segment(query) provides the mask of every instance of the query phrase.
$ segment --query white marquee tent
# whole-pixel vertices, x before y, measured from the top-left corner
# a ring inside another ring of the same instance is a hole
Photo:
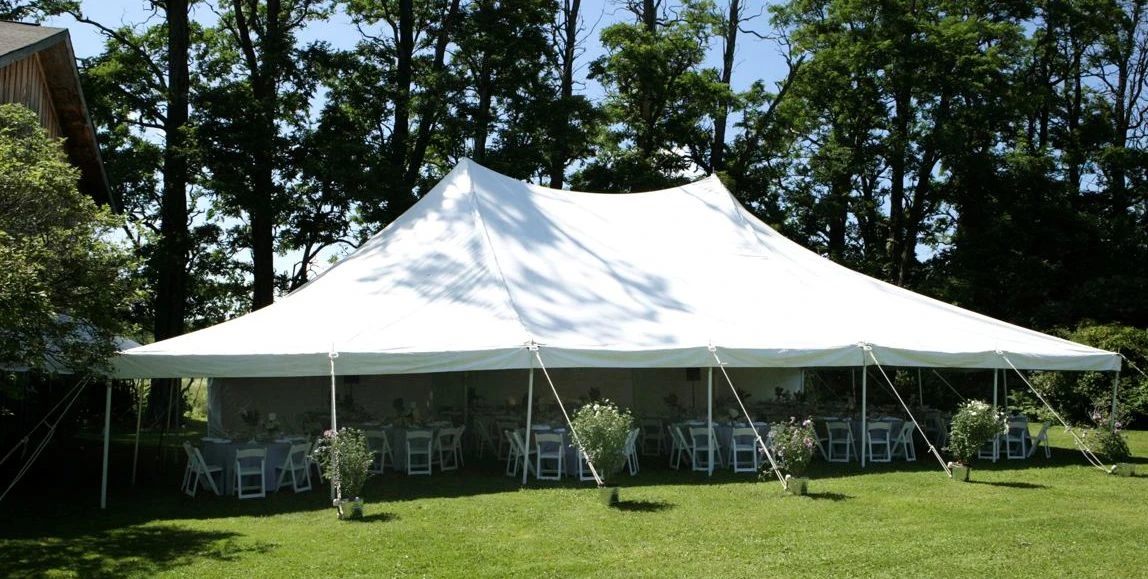
[[[204,330],[124,351],[114,363],[118,377],[258,377],[327,375],[329,353],[338,352],[337,374],[356,375],[533,368],[533,344],[548,367],[714,367],[716,358],[733,367],[865,366],[867,357],[895,366],[1072,370],[1118,370],[1120,356],[975,314],[859,274],[800,247],[754,217],[713,177],[669,190],[631,194],[596,194],[554,190],[519,182],[464,160],[419,202],[354,253],[297,291],[268,307]]]

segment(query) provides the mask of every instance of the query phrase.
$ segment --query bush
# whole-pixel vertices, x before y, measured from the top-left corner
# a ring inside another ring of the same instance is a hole
[[[626,440],[633,425],[633,418],[628,410],[620,409],[607,399],[600,402],[591,402],[578,409],[571,420],[572,427],[576,434],[576,441],[596,470],[603,483],[611,476],[622,469],[626,461],[624,452]]]
[[[325,476],[341,489],[341,497],[346,498],[359,497],[367,478],[372,458],[365,435],[361,430],[344,427],[337,432],[327,429],[312,452],[313,459],[320,465]]]
[[[1148,370],[1148,330],[1118,325],[1081,325],[1076,330],[1056,332],[1061,337],[1095,347],[1123,354],[1128,360],[1120,377],[1118,389],[1119,407],[1126,413],[1127,425],[1148,419],[1148,379],[1132,368],[1132,364],[1143,370]],[[1088,424],[1092,408],[1111,406],[1113,375],[1107,372],[1037,372],[1032,377],[1033,384],[1057,411],[1076,424]],[[1024,394],[1018,394],[1016,398],[1026,413],[1045,420],[1051,418],[1045,408],[1026,390]]]
[[[800,477],[804,475],[812,461],[817,437],[811,418],[798,423],[792,416],[788,422],[778,422],[770,425],[770,438],[775,460],[782,471],[794,477]]]
[[[1122,432],[1126,420],[1125,413],[1119,410],[1115,418],[1103,408],[1097,408],[1089,415],[1096,427],[1091,433],[1087,433],[1085,442],[1093,452],[1105,457],[1112,463],[1124,462],[1132,455],[1126,439]]]
[[[970,463],[981,447],[997,436],[1007,432],[1007,422],[1004,414],[992,408],[988,403],[977,400],[969,400],[960,406],[957,413],[953,416],[948,448],[955,462],[966,465]]]

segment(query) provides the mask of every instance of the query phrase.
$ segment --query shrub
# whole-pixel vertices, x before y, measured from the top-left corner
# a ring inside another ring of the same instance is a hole
[[[1086,435],[1086,442],[1094,452],[1106,457],[1110,463],[1124,462],[1132,455],[1126,439],[1122,432],[1126,419],[1123,412],[1119,411],[1114,419],[1110,413],[1099,408],[1092,411],[1090,417],[1095,425],[1095,430]]]
[[[957,413],[953,416],[948,449],[955,462],[968,465],[977,454],[980,448],[997,436],[1007,432],[1007,422],[1003,413],[992,408],[988,403],[977,400],[970,400],[960,406]]]
[[[367,478],[372,458],[365,435],[361,430],[345,427],[336,432],[332,430],[326,430],[312,453],[313,458],[321,467],[325,477],[341,489],[341,497],[346,498],[359,497]]]
[[[626,440],[633,425],[633,418],[628,410],[620,409],[607,399],[600,402],[591,402],[579,408],[570,422],[576,434],[576,441],[596,470],[603,483],[611,476],[622,469],[626,461],[624,452]]]
[[[782,471],[794,477],[800,477],[804,475],[812,461],[817,437],[811,418],[800,422],[791,417],[788,422],[777,422],[770,425],[770,438],[775,460]]]

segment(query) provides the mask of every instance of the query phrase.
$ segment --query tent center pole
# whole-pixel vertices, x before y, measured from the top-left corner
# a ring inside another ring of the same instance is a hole
[[[132,476],[131,482],[133,489],[136,485],[136,480],[138,464],[138,460],[142,419],[142,411],[143,399],[142,388],[143,380],[136,380],[135,385],[137,409],[137,421],[135,433],[135,441],[133,457]]]

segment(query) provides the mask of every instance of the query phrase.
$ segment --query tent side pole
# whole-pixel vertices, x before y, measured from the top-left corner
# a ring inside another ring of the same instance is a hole
[[[143,401],[142,388],[143,380],[136,380],[137,421],[135,433],[135,440],[133,458],[132,475],[131,484],[133,488],[136,486],[136,481],[138,466],[138,459],[142,419],[142,409]]]
[[[862,350],[863,359],[861,389],[861,422],[860,461],[861,468],[865,468],[866,462],[866,452],[868,448],[867,411],[867,358],[865,358],[865,351]]]
[[[1000,372],[995,368],[993,371],[993,411],[996,412],[998,408],[998,381]],[[995,464],[998,454],[998,438],[994,437],[993,442],[993,461]]]
[[[715,433],[713,422],[713,366],[708,367],[707,390],[707,439],[708,443],[707,476],[712,476],[713,470],[715,449],[714,449],[716,442],[713,438]]]
[[[918,388],[919,392],[918,401],[918,407],[924,409],[923,388],[922,372],[921,368],[918,368],[917,376],[918,378]]]
[[[106,379],[106,386],[105,417],[103,448],[103,457],[101,483],[100,508],[106,510],[107,496],[108,471],[110,436],[110,422],[112,395],[112,383],[111,379]]]
[[[524,437],[522,480],[522,485],[526,485],[529,465],[529,445],[531,444],[532,424],[533,388],[535,371],[532,357],[532,361],[528,379],[528,387],[526,425],[526,429]]]
[[[1115,433],[1116,427],[1116,420],[1118,408],[1118,392],[1120,373],[1118,369],[1115,373],[1113,387],[1112,404],[1110,418],[1110,430]]]

